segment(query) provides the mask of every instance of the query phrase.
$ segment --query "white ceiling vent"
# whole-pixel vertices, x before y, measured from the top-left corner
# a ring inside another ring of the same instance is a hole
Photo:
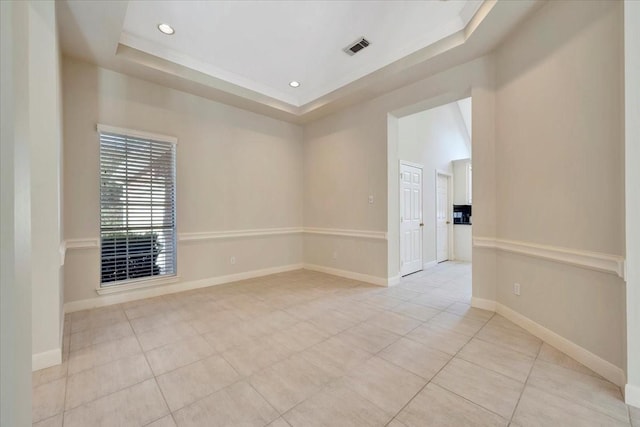
[[[370,42],[363,37],[362,37],[356,41],[345,48],[343,50],[348,54],[352,56],[354,55],[361,50],[369,46]]]

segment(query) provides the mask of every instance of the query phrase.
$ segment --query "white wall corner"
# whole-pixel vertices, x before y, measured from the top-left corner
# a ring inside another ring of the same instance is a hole
[[[389,286],[389,280],[388,278],[373,276],[361,273],[345,270],[334,268],[311,264],[305,263],[304,265],[304,269],[320,272],[333,275],[350,279],[364,282],[372,284],[379,286]]]
[[[62,362],[62,353],[61,348],[54,349],[32,355],[32,371],[35,371],[46,368],[61,364]]]
[[[472,307],[484,310],[496,312],[496,302],[492,300],[484,299],[475,297],[471,297],[471,305]]]
[[[640,386],[630,384],[626,384],[624,389],[625,395],[625,403],[640,409]]]
[[[401,277],[400,275],[396,275],[396,276],[389,277],[387,280],[387,286],[389,286],[389,287],[398,285],[400,283]]]

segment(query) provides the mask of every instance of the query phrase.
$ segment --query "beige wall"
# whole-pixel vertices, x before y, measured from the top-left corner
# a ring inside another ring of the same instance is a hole
[[[494,233],[495,227],[492,138],[493,132],[493,99],[492,84],[493,70],[490,56],[457,67],[432,77],[394,91],[368,102],[317,120],[305,126],[304,227],[313,227],[378,231],[387,231],[388,241],[376,241],[355,237],[305,236],[305,261],[331,268],[336,268],[377,277],[383,280],[399,276],[398,183],[399,169],[398,118],[474,95],[474,115],[476,107],[480,112],[477,124],[474,116],[474,163],[476,149],[480,150],[476,180],[484,198],[473,215],[480,231]],[[495,273],[495,262],[491,260],[488,274],[477,278],[474,291],[485,297],[494,296],[493,281],[484,279]],[[333,260],[332,254],[338,247],[347,245],[351,252],[347,260],[339,255]],[[374,204],[368,204],[368,195],[374,196]]]
[[[622,6],[620,2],[594,1],[579,5],[561,1],[545,6],[523,25],[497,52],[496,133],[497,191],[502,202],[498,206],[498,236],[512,239],[621,255],[624,251],[624,169],[622,74]],[[540,37],[540,33],[553,34],[557,37]],[[506,206],[512,200],[520,202]]]
[[[303,162],[302,129],[298,126],[234,108],[202,98],[146,82],[65,57],[63,64],[64,103],[65,239],[99,238],[99,148],[96,123],[177,136],[177,202],[178,234],[185,233],[296,227],[302,227],[302,200]],[[302,263],[302,236],[298,234],[284,235],[180,242],[178,249],[178,274],[183,282]],[[65,298],[67,302],[96,297],[95,289],[99,286],[99,249],[68,249],[65,270]],[[236,265],[230,265],[230,256],[236,256]]]
[[[25,2],[0,2],[0,104],[0,192],[1,196],[0,213],[0,426],[31,426],[31,334],[31,278],[30,167],[28,58],[29,50],[29,4]]]
[[[452,161],[470,157],[468,134],[457,103],[452,103],[403,117],[398,120],[399,156],[400,160],[421,164],[423,169],[423,263],[436,262],[436,170],[448,173],[453,175],[454,171]],[[452,179],[451,184],[457,188],[457,181]],[[450,227],[450,232],[455,233],[454,227]],[[455,193],[452,188],[451,195]],[[469,245],[468,252],[472,249]]]
[[[496,52],[497,85],[496,92],[496,205],[498,238],[624,256],[624,164],[622,71],[622,2],[591,1],[578,4],[571,2],[551,2],[535,13]],[[521,256],[499,254],[497,265],[497,300],[574,342],[619,367],[624,367],[625,305],[623,280],[615,276]],[[515,297],[511,291],[514,282],[521,283],[521,297]]]
[[[386,178],[384,174],[386,167],[386,112],[373,102],[323,118],[304,127],[304,226],[309,227],[348,230],[381,231],[386,230]],[[316,265],[359,273],[386,279],[386,241],[342,236],[304,235],[305,262]],[[374,203],[367,202],[369,195],[373,196]]]
[[[32,300],[33,308],[32,337],[32,351],[35,356],[34,367],[39,368],[44,367],[36,358],[45,356],[47,365],[61,361],[63,306],[63,290],[60,256],[61,230],[61,162],[62,144],[59,52],[56,27],[55,5],[53,1],[30,2],[30,18],[29,27],[30,35],[29,64],[31,148],[31,189],[32,265]]]

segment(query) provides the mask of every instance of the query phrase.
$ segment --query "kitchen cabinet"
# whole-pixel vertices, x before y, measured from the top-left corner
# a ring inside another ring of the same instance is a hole
[[[460,205],[472,205],[472,165],[470,159],[461,159],[453,161],[453,175],[454,187],[453,204]]]
[[[453,200],[453,204],[458,205],[472,205],[472,170],[471,159],[461,159],[453,161],[453,179],[454,183]],[[472,224],[454,224],[453,228],[454,260],[471,262],[472,256]]]

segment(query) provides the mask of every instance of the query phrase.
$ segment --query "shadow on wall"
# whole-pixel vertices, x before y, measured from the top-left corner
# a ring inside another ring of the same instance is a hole
[[[517,54],[504,60],[509,63],[509,67],[498,67],[499,76],[497,80],[498,88],[511,82],[563,48],[567,43],[591,27],[599,24],[607,14],[622,12],[618,2],[593,0],[588,7],[583,7],[571,1],[565,1],[553,2],[553,8],[544,6],[527,18],[525,22],[518,26],[515,37],[506,37],[504,44],[496,49],[513,44],[517,44],[521,38],[536,40],[536,44],[529,44],[527,50],[513,50]],[[549,21],[548,28],[542,28],[530,24],[533,19],[539,22],[541,15],[545,16],[542,20]],[[622,50],[623,42],[621,30],[620,32],[620,42],[615,48]],[[535,33],[535,37],[531,37],[530,33]],[[578,69],[579,64],[575,64]]]

